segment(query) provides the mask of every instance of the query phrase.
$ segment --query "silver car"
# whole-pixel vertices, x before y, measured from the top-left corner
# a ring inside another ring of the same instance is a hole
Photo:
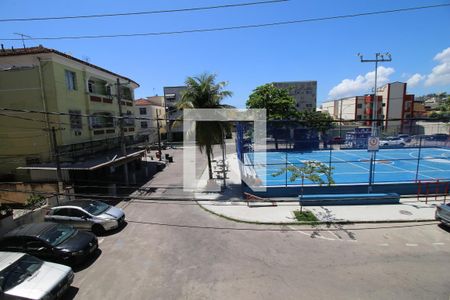
[[[71,225],[79,229],[90,230],[96,234],[100,234],[106,231],[115,229],[121,226],[125,221],[125,215],[123,210],[99,201],[91,200],[73,200],[61,206],[53,207],[45,217],[45,220],[53,222]]]
[[[33,256],[24,253],[12,252],[0,252],[0,299],[41,299],[43,300],[60,298],[73,282],[74,274],[70,267],[50,262],[45,262]]]
[[[450,226],[450,203],[445,204],[443,203],[441,204],[436,206],[435,217],[436,220],[440,221],[445,225]]]

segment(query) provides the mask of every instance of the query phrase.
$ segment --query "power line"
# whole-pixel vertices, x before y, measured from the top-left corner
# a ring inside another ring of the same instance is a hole
[[[287,21],[275,22],[258,24],[242,25],[224,27],[208,28],[172,31],[138,33],[120,34],[98,35],[59,36],[38,37],[26,38],[24,40],[67,40],[90,39],[117,38],[124,37],[160,36],[167,35],[174,35],[192,33],[214,32],[223,31],[256,28],[269,27],[302,23],[324,21],[328,20],[343,19],[359,17],[403,12],[427,9],[445,7],[450,6],[450,3],[446,4],[442,4],[395,9],[366,12],[353,14],[349,14],[333,16],[313,18],[302,19]],[[21,38],[0,38],[0,40],[9,41],[15,41],[22,40]]]
[[[40,17],[22,18],[18,18],[0,19],[0,22],[16,22],[39,21],[57,20],[74,19],[101,18],[106,17],[119,17],[126,16],[143,15],[160,14],[167,13],[186,12],[208,10],[218,9],[239,7],[272,4],[283,2],[287,2],[291,0],[269,0],[267,1],[261,1],[242,3],[233,4],[229,4],[210,6],[198,7],[184,8],[164,10],[142,11],[123,13],[96,14],[90,15],[61,16],[55,17]]]

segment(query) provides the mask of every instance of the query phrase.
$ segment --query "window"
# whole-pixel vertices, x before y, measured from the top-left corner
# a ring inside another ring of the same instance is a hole
[[[81,111],[77,110],[69,110],[70,118],[70,125],[71,129],[82,129],[82,120]]]
[[[141,128],[148,128],[148,123],[146,121],[142,121],[141,124]]]
[[[312,104],[306,104],[307,109],[308,108],[312,108]]]
[[[357,108],[362,108],[364,106],[361,104],[357,104]]]
[[[95,93],[95,82],[93,80],[89,80],[88,83],[88,91],[91,93]]]
[[[358,117],[355,119],[360,120],[362,119],[362,116],[360,115],[355,116]]]
[[[76,85],[77,87],[76,76],[75,72],[69,71],[70,70],[65,70],[65,75],[66,85],[68,90],[77,90]]]
[[[54,210],[53,215],[58,216],[70,216],[70,209],[66,208],[62,208],[60,209]]]
[[[84,217],[89,217],[86,214],[78,209],[71,209],[70,212],[70,216],[73,217],[81,218]]]
[[[140,115],[146,115],[147,112],[145,107],[143,108],[139,108]]]
[[[111,113],[104,112],[102,113],[94,113],[90,118],[90,124],[92,128],[109,128],[114,127],[114,120]]]

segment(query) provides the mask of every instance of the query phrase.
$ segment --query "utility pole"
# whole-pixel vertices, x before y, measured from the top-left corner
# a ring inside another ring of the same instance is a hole
[[[372,124],[371,137],[378,137],[378,116],[377,111],[378,107],[377,102],[377,70],[379,62],[388,62],[392,60],[390,53],[383,53],[385,54],[377,53],[375,55],[375,59],[363,59],[363,54],[357,53],[362,63],[369,62],[374,62],[375,64],[374,92],[372,107],[372,121],[371,126]],[[370,168],[369,172],[369,176],[368,193],[372,193],[372,187],[374,179],[374,175],[376,156],[376,151],[371,151]]]
[[[56,199],[59,206],[59,198],[62,192],[63,188],[63,182],[61,169],[60,162],[59,152],[57,144],[56,134],[56,130],[55,127],[51,127],[51,137],[54,156],[54,158],[56,165],[57,185],[57,195]],[[61,130],[60,128],[57,130]]]
[[[383,53],[385,54],[377,53],[375,55],[375,59],[363,59],[363,55],[359,53],[358,54],[359,58],[360,57],[361,62],[365,63],[366,62],[374,62],[375,64],[375,68],[374,89],[374,95],[372,107],[372,127],[371,136],[375,136],[374,137],[378,136],[378,128],[377,101],[377,73],[378,63],[381,62],[388,62],[392,61],[390,53]],[[384,57],[386,56],[387,58]]]
[[[124,133],[124,123],[123,125],[124,120],[123,117],[121,100],[120,81],[118,77],[117,80],[117,84],[116,82],[117,89],[116,91],[118,104],[119,108],[119,114],[120,118],[119,121],[120,135],[121,151],[123,156],[126,157],[127,155]],[[129,185],[128,169],[128,165],[125,158],[124,170],[125,184],[125,185]]]
[[[157,127],[158,143],[159,160],[160,162],[162,159],[162,153],[161,144],[160,129],[159,118],[158,109],[156,109],[156,115]]]

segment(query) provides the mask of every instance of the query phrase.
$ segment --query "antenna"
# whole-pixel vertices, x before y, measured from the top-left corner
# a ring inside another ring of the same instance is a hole
[[[23,48],[27,48],[26,47],[24,40],[25,40],[24,37],[30,39],[32,39],[32,37],[28,35],[21,33],[15,33],[13,34],[21,36],[22,44],[23,44]]]

